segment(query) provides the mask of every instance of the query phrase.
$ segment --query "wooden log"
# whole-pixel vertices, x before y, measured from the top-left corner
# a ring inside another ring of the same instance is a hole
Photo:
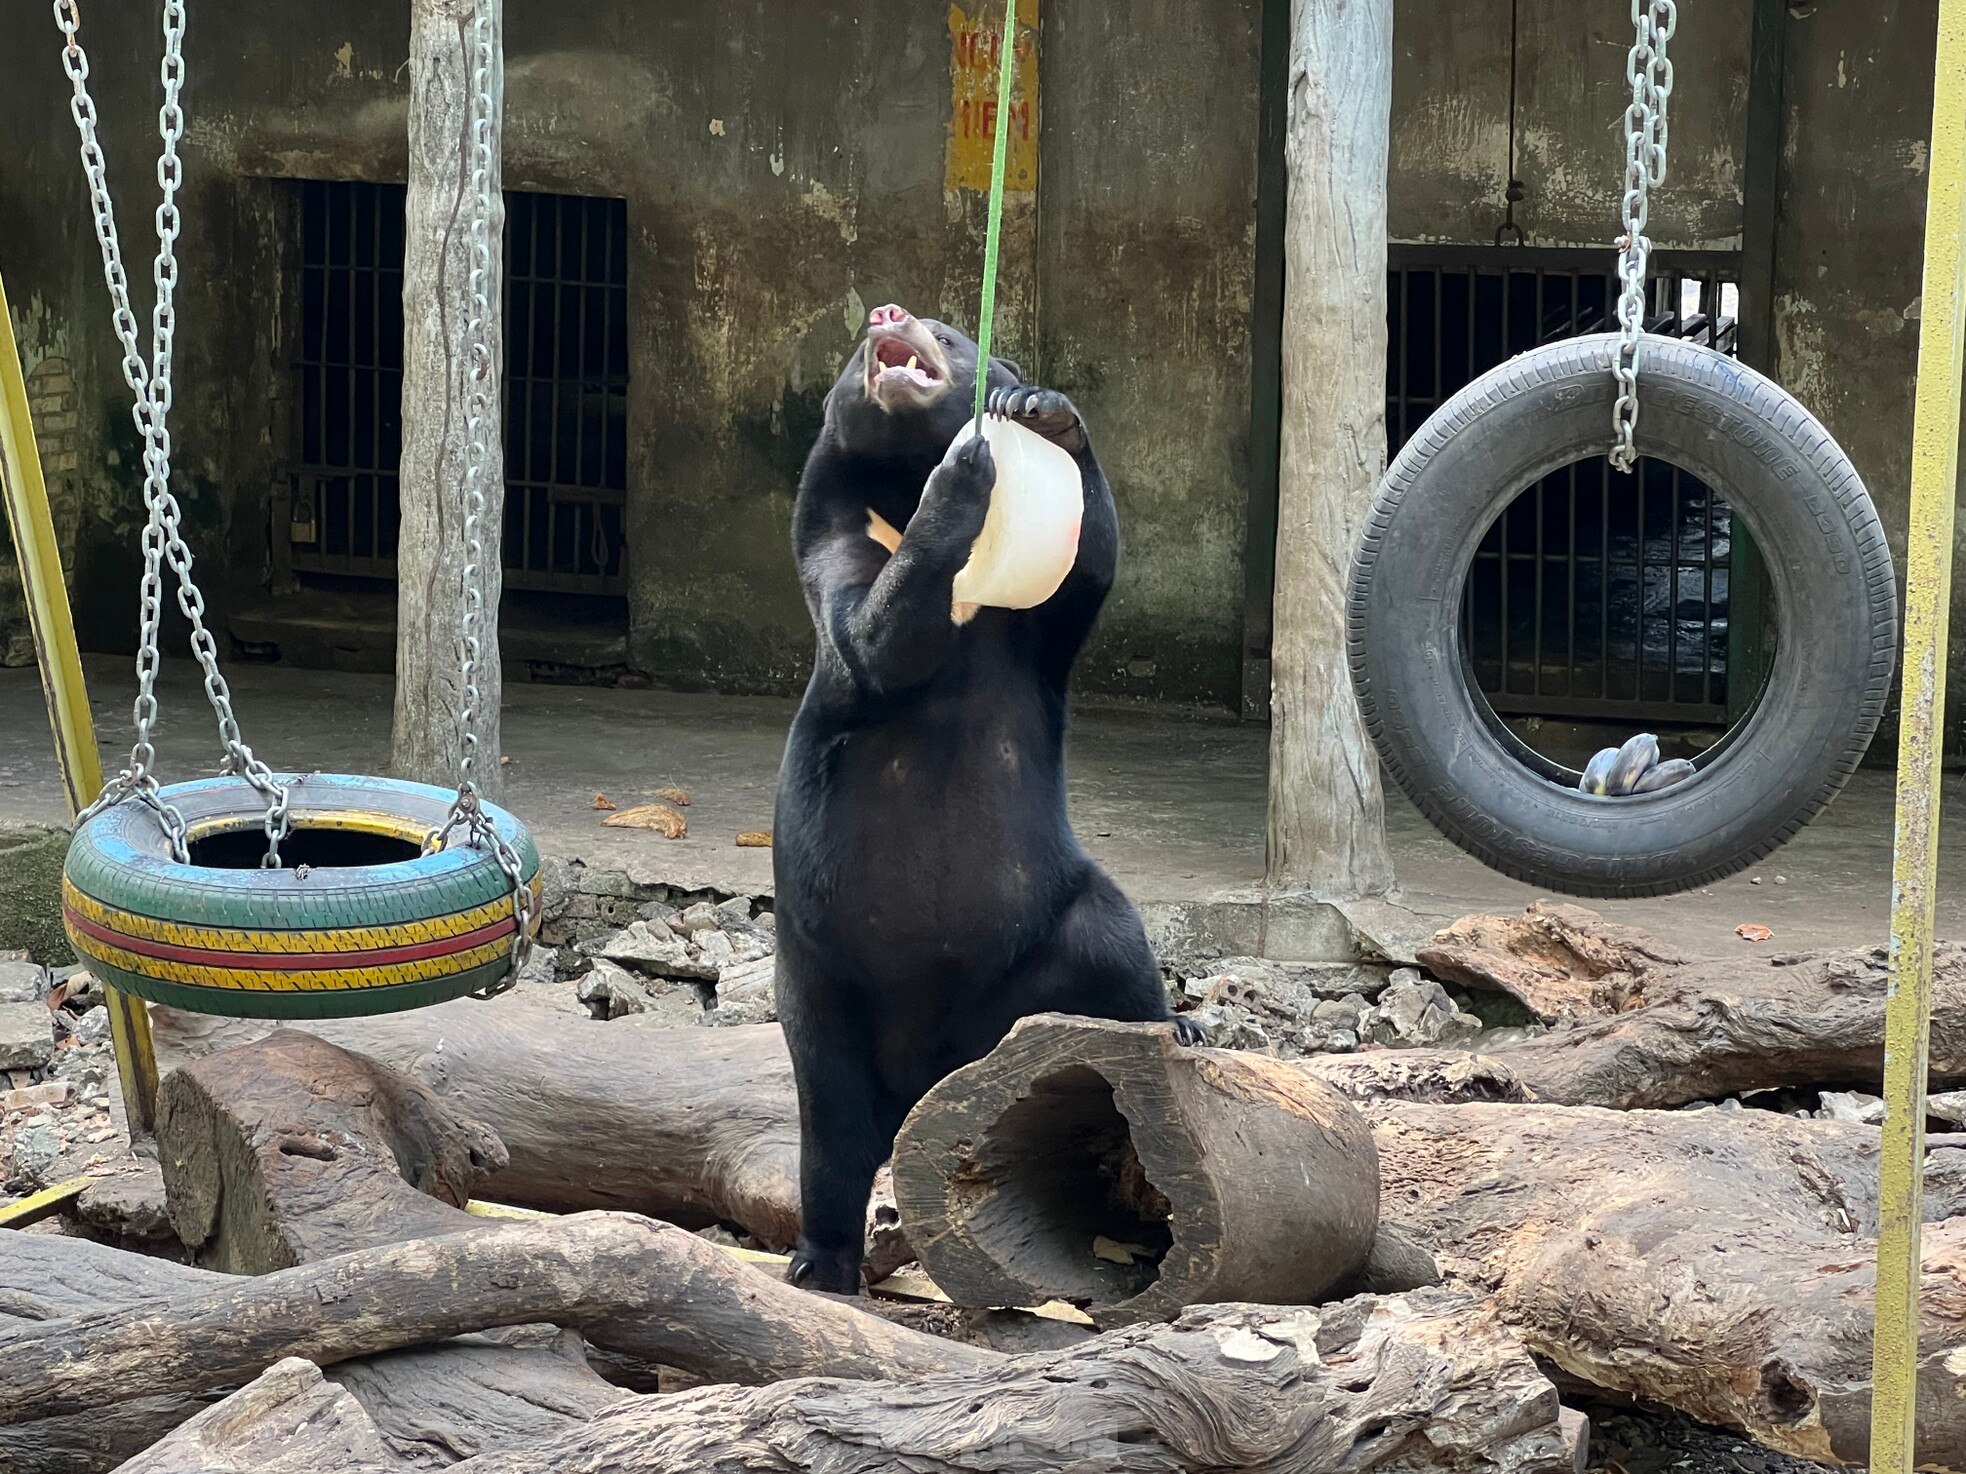
[[[545,1325],[472,1336],[340,1362],[327,1368],[328,1378],[352,1393],[393,1455],[413,1468],[441,1468],[481,1452],[553,1436],[601,1415],[634,1394],[600,1378],[589,1364],[584,1337]]]
[[[573,1416],[549,1417],[532,1399],[536,1388],[524,1387],[525,1396],[497,1401],[496,1394],[511,1391],[500,1378],[505,1367],[495,1359],[458,1357],[455,1342],[441,1350],[395,1353],[371,1362],[347,1362],[326,1372],[302,1358],[282,1360],[204,1414],[183,1424],[122,1466],[117,1474],[328,1474],[334,1470],[403,1471],[444,1468],[484,1451],[537,1441],[575,1421],[586,1421],[604,1408],[573,1404]],[[421,1386],[426,1378],[399,1375],[407,1358],[431,1362],[445,1392],[459,1396],[468,1421],[460,1429],[455,1409],[446,1403],[443,1419],[431,1420],[427,1403],[405,1408],[396,1402],[405,1380]],[[460,1378],[460,1372],[490,1372],[483,1382]],[[606,1406],[633,1396],[612,1388]]]
[[[157,1258],[62,1236],[0,1233],[0,1333],[114,1304],[144,1303],[196,1284],[221,1285],[225,1277]],[[0,1468],[16,1474],[86,1474],[113,1469],[200,1411],[210,1398],[198,1395],[170,1395],[100,1404],[71,1415],[0,1427]]]
[[[539,1437],[595,1415],[627,1394],[603,1381],[587,1367],[579,1337],[547,1327],[526,1327],[334,1364],[329,1377],[355,1391],[386,1445],[414,1466],[439,1466],[481,1450],[489,1438],[513,1441]],[[0,1328],[125,1306],[131,1315],[152,1311],[157,1303],[230,1284],[228,1276],[83,1240],[49,1236],[0,1236]],[[199,1393],[99,1403],[85,1412],[0,1427],[0,1468],[12,1474],[92,1474],[122,1465],[198,1413],[210,1397]]]
[[[519,992],[490,1004],[464,1002],[374,1019],[323,1021],[310,1030],[415,1075],[458,1111],[492,1125],[511,1151],[512,1164],[484,1188],[500,1200],[545,1208],[624,1207],[692,1226],[720,1220],[738,1224],[775,1247],[790,1243],[798,1225],[796,1100],[781,1034],[773,1025],[715,1030],[641,1028],[632,1017],[603,1024],[570,1019]],[[1749,954],[1678,965],[1651,948],[1638,1008],[1482,1054],[1422,1049],[1313,1057],[1299,1068],[1354,1099],[1539,1101],[1629,1108],[1666,1107],[1751,1090],[1819,1084],[1876,1090],[1881,1076],[1885,958],[1875,949],[1797,958]],[[1931,1065],[1933,1088],[1966,1087],[1966,947],[1942,943],[1936,955]],[[156,1007],[153,1026],[167,1063],[266,1031],[267,1026],[206,1019]]]
[[[358,1400],[343,1388],[325,1379],[318,1367],[300,1358],[280,1361],[225,1400],[199,1414],[122,1467],[118,1474],[331,1474],[335,1471],[395,1471],[412,1467],[392,1454]]]
[[[801,1292],[748,1266],[680,1228],[622,1214],[585,1214],[565,1219],[495,1223],[453,1234],[364,1250],[254,1278],[231,1279],[177,1296],[0,1328],[0,1425],[77,1411],[109,1401],[202,1391],[237,1384],[290,1354],[328,1363],[496,1327],[548,1323],[575,1329],[606,1350],[717,1380],[758,1381],[794,1376],[907,1377],[981,1365],[995,1355],[895,1325],[845,1303]]]
[[[1527,1103],[1537,1098],[1514,1069],[1500,1061],[1501,1049],[1487,1055],[1458,1050],[1416,1049],[1393,1050],[1387,1049],[1354,1054],[1309,1056],[1294,1063],[1300,1071],[1354,1100],[1392,1099],[1445,1104],[1480,1102]]]
[[[460,677],[464,605],[467,426],[472,380],[484,374],[481,542],[477,584],[482,600],[476,669],[478,742],[473,775],[487,798],[501,793],[499,608],[501,603],[504,487],[502,396],[503,336],[501,330],[503,206],[501,132],[504,85],[501,0],[412,0],[410,9],[408,155],[403,282],[404,348],[396,681],[390,772],[399,777],[449,787],[459,782],[460,723],[466,700]],[[480,4],[488,12],[491,38],[488,193],[485,330],[492,363],[474,363],[468,331],[473,250],[473,175],[477,164],[470,118],[475,51],[471,15]]]
[[[1878,1090],[1882,1077],[1884,1006],[1889,977],[1886,952],[1878,948],[1802,956],[1743,956],[1658,967],[1644,980],[1641,1006],[1484,1054],[1484,1068],[1505,1071],[1531,1100],[1622,1109],[1663,1108],[1750,1091],[1793,1085]],[[1942,942],[1936,949],[1930,1073],[1934,1089],[1966,1086],[1966,947]],[[1370,1055],[1325,1057],[1309,1067],[1315,1076],[1356,1097],[1379,1093],[1378,1077],[1389,1067]],[[1468,1060],[1461,1051],[1405,1050],[1395,1073],[1410,1075]]]
[[[1369,1133],[1350,1104],[1283,1063],[1253,1054],[1181,1047],[1167,1025],[1135,1025],[1044,1015],[1020,1020],[993,1053],[945,1078],[910,1114],[894,1146],[894,1184],[903,1227],[931,1277],[958,1304],[989,1308],[1071,1299],[1105,1325],[1166,1316],[1192,1304],[1231,1300],[1305,1303],[1360,1270],[1370,1249],[1377,1221],[1378,1169]]]
[[[480,1184],[507,1164],[507,1152],[490,1127],[460,1115],[420,1083],[385,1066],[296,1030],[281,1029],[264,1039],[173,1071],[159,1087],[156,1131],[173,1228],[199,1264],[233,1274],[261,1274],[382,1242],[456,1231],[474,1223],[462,1210]]]
[[[464,1000],[406,1013],[310,1023],[308,1032],[402,1071],[423,1083],[456,1112],[493,1128],[511,1160],[484,1185],[485,1194],[501,1202],[549,1210],[622,1209],[696,1228],[719,1222],[735,1223],[776,1249],[795,1242],[799,1223],[797,1106],[788,1057],[777,1025],[673,1029],[643,1026],[633,1017],[606,1022],[573,1018],[521,988],[489,1003]],[[267,1024],[213,1019],[156,1006],[151,1017],[164,1068],[267,1034]]]
[[[490,1128],[457,1115],[423,1085],[380,1064],[298,1031],[280,1030],[266,1038],[203,1060],[167,1076],[158,1093],[157,1135],[172,1226],[200,1263],[234,1274],[262,1274],[370,1245],[474,1228],[479,1222],[461,1210],[478,1184],[507,1161],[504,1148]],[[385,1443],[415,1465],[447,1464],[493,1443],[538,1437],[593,1416],[625,1395],[588,1366],[579,1336],[542,1325],[342,1363],[333,1372],[369,1409]]]
[[[1519,916],[1470,915],[1439,931],[1415,952],[1418,964],[1443,982],[1510,995],[1546,1023],[1601,1018],[1629,1011],[1646,1003],[1648,982],[1687,964],[1686,957],[1637,929],[1610,922],[1596,912],[1574,904],[1543,900],[1533,903]]]
[[[1429,1245],[1451,1284],[1479,1292],[1536,1352],[1574,1378],[1747,1433],[1775,1449],[1826,1462],[1862,1462],[1867,1449],[1879,1135],[1873,1127],[1800,1120],[1762,1111],[1618,1112],[1576,1107],[1378,1102],[1363,1107],[1379,1142],[1385,1219]],[[1921,1467],[1966,1469],[1966,1216],[1966,1152],[1943,1148],[1928,1156],[1921,1337],[1917,1442]]]
[[[454,1466],[457,1474],[560,1474],[604,1468],[618,1474],[721,1474],[738,1469],[866,1474],[906,1467],[913,1474],[1093,1470],[1114,1474],[1260,1469],[1276,1474],[1558,1474],[1583,1468],[1584,1424],[1558,1407],[1556,1393],[1516,1341],[1462,1296],[1423,1293],[1308,1310],[1225,1305],[1188,1312],[1174,1323],[1121,1330],[1062,1352],[998,1361],[986,1369],[903,1384],[804,1380],[757,1389],[714,1388],[626,1402],[601,1419],[547,1440],[488,1453]],[[236,1396],[238,1422],[256,1442],[285,1421],[292,1455],[310,1460],[280,1467],[275,1474],[382,1474],[399,1469],[360,1436],[359,1410],[338,1404],[304,1366],[285,1362]],[[260,1467],[208,1432],[191,1444],[199,1463],[161,1450],[126,1474],[256,1474]],[[319,1435],[305,1418],[332,1413]],[[224,1404],[203,1420],[210,1429],[222,1423]]]

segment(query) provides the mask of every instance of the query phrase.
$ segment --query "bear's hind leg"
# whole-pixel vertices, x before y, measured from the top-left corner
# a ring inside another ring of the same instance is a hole
[[[889,1155],[906,1111],[896,1106],[879,1075],[871,1040],[849,1023],[853,1010],[822,994],[830,1006],[786,1011],[786,1032],[798,1090],[801,1130],[800,1179],[802,1230],[786,1278],[805,1289],[855,1296],[861,1290],[866,1216],[874,1177]]]

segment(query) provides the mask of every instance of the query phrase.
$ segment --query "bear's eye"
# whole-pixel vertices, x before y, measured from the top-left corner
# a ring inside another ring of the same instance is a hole
[[[945,335],[937,334],[937,341],[946,347],[953,347],[952,339]]]

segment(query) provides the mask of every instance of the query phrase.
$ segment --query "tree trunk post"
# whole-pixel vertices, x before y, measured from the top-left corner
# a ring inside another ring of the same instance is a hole
[[[1296,0],[1293,11],[1286,128],[1287,192],[1282,357],[1283,418],[1275,583],[1268,856],[1269,882],[1334,902],[1384,894],[1393,883],[1377,760],[1355,702],[1347,656],[1347,587],[1355,536],[1385,464],[1387,179],[1392,72],[1393,0]]]
[[[471,390],[469,340],[473,147],[470,128],[474,40],[474,0],[412,0],[404,293],[405,344],[400,488],[402,513],[398,558],[398,621],[392,771],[398,777],[450,787],[457,783],[465,694],[460,678],[464,600],[467,434],[465,409]],[[486,419],[479,585],[483,600],[476,671],[478,746],[474,774],[484,795],[496,799],[501,785],[499,612],[504,492],[502,282],[503,207],[501,156],[503,89],[502,0],[477,0],[488,12],[491,32],[489,213],[486,329],[495,370]]]

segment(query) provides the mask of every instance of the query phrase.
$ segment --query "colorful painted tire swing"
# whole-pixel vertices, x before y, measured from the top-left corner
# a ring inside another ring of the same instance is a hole
[[[312,1018],[378,1013],[502,991],[518,980],[539,918],[540,860],[520,821],[481,798],[475,778],[480,540],[486,453],[483,429],[496,385],[488,331],[490,39],[484,7],[474,6],[473,185],[467,192],[472,246],[467,465],[459,780],[457,790],[364,777],[275,774],[242,742],[169,485],[171,368],[181,113],[183,5],[165,0],[156,306],[149,362],[141,356],[100,149],[75,6],[66,0],[56,5],[97,234],[143,451],[146,507],[135,744],[129,764],[79,818],[63,877],[64,919],[73,948],[105,983],[138,997],[201,1012],[253,1017]],[[161,787],[151,772],[164,567],[168,562],[227,756],[225,777]]]

